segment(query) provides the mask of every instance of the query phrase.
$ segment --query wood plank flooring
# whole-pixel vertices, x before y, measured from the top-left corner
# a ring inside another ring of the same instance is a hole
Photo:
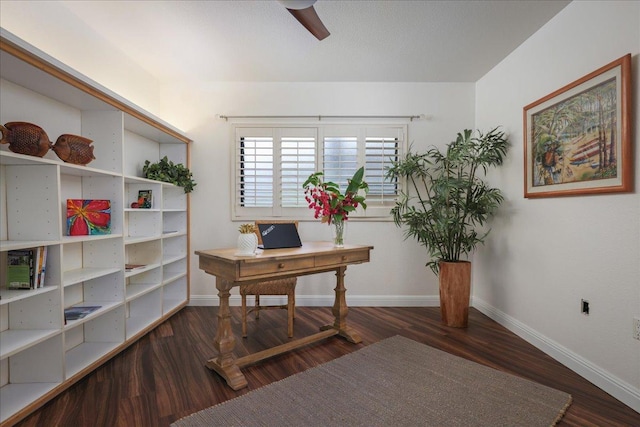
[[[191,413],[244,394],[270,383],[357,350],[367,345],[398,334],[482,364],[529,379],[572,394],[573,402],[559,426],[640,426],[639,414],[474,309],[470,311],[469,327],[465,330],[442,326],[438,308],[367,308],[361,307],[349,308],[348,323],[360,332],[364,343],[354,345],[336,337],[267,360],[244,369],[249,386],[237,392],[226,386],[223,380],[204,366],[204,362],[216,353],[213,345],[217,307],[186,307],[146,336],[21,422],[21,427],[34,426],[167,426],[172,422]],[[237,338],[236,355],[241,356],[286,342],[286,313],[283,309],[262,312],[259,320],[249,319],[248,339]],[[297,307],[296,311],[295,338],[315,333],[319,325],[332,322],[330,309],[315,307]],[[240,307],[232,307],[233,331],[240,337]]]

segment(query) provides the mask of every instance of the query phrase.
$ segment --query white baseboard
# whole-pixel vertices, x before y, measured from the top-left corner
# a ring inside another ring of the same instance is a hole
[[[347,295],[347,305],[351,307],[361,306],[380,307],[435,307],[439,306],[439,296],[409,296],[369,295]],[[334,301],[334,295],[300,295],[296,294],[296,306],[322,306],[329,307],[333,305]],[[190,299],[189,305],[194,306],[219,306],[218,295],[192,295]],[[278,296],[262,296],[261,302],[275,305],[286,304],[286,298]],[[231,295],[229,304],[232,306],[241,306],[241,299],[239,295]],[[254,299],[248,298],[248,304],[252,304]]]
[[[639,389],[612,375],[606,371],[556,342],[542,335],[538,332],[512,317],[477,298],[473,298],[471,305],[481,312],[572,370],[636,411],[640,413],[640,389]]]

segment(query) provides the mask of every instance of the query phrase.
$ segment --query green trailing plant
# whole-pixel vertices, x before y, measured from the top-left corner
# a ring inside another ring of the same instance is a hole
[[[144,176],[149,179],[171,183],[178,186],[183,187],[185,193],[190,193],[197,184],[192,178],[192,172],[182,164],[175,164],[171,161],[168,160],[167,156],[164,156],[158,163],[152,163],[146,159],[143,169]]]
[[[504,134],[496,127],[486,134],[479,132],[475,137],[470,129],[458,134],[456,140],[446,145],[444,153],[434,146],[424,153],[409,152],[402,158],[393,162],[386,172],[386,179],[396,183],[400,178],[406,180],[407,189],[401,192],[395,205],[391,211],[396,227],[406,227],[405,238],[411,237],[427,248],[430,258],[427,264],[437,275],[439,261],[459,261],[462,255],[468,254],[475,249],[478,243],[482,243],[490,230],[480,234],[478,230],[495,212],[504,198],[499,189],[489,187],[480,177],[480,173],[485,174],[489,168],[502,164],[508,148],[508,142]]]

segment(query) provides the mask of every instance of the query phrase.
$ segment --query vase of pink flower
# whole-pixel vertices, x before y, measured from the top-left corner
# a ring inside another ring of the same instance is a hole
[[[366,210],[365,198],[369,188],[367,183],[363,180],[364,174],[364,167],[362,167],[355,172],[352,178],[348,180],[348,186],[343,194],[338,185],[329,181],[325,182],[322,180],[323,172],[317,172],[310,175],[303,185],[305,193],[305,197],[310,209],[314,210],[314,217],[333,227],[332,231],[334,246],[339,248],[344,247],[344,240],[345,236],[346,222],[350,213],[355,211],[360,206]],[[364,196],[359,192],[364,191]]]

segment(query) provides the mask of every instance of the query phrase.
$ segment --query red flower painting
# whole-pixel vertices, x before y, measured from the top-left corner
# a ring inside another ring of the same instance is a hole
[[[69,236],[92,235],[99,235],[110,234],[111,217],[110,200],[72,199],[67,199],[67,228]]]

